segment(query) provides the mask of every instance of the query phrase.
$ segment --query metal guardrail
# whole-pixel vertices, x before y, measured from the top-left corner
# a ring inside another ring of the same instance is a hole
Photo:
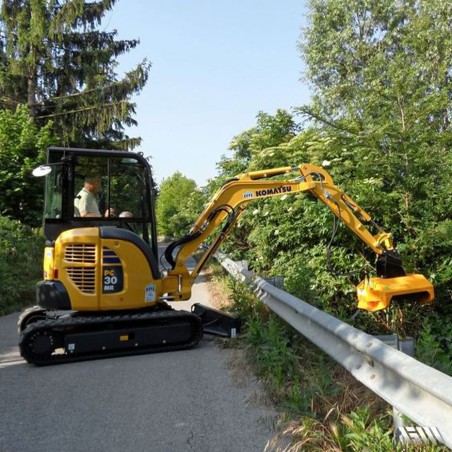
[[[257,297],[274,312],[349,371],[353,376],[400,412],[422,427],[436,428],[440,434],[442,443],[452,448],[452,378],[391,347],[375,337],[353,327],[293,296],[273,286],[260,277],[255,276],[242,265],[224,257],[218,256],[223,267],[235,278],[254,287]]]

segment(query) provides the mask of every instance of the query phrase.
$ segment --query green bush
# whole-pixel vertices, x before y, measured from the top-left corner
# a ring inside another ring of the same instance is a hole
[[[416,345],[416,352],[418,359],[426,364],[439,370],[449,375],[452,375],[452,363],[451,359],[452,349],[452,321],[450,316],[442,317],[434,313],[424,320]]]
[[[48,123],[45,127],[38,129],[29,115],[27,107],[23,105],[18,107],[16,111],[0,110],[0,191],[2,195],[0,199],[0,215],[6,216],[19,220],[23,223],[35,227],[40,224],[43,205],[44,178],[36,178],[31,176],[32,169],[45,161],[45,149],[55,141],[52,135],[52,122]]]
[[[333,380],[335,371],[339,366],[331,360],[326,355],[304,338],[290,326],[280,319],[252,294],[249,288],[236,282],[229,285],[231,304],[229,310],[238,314],[243,323],[242,343],[249,352],[250,361],[254,364],[256,374],[264,383],[267,391],[273,402],[292,415],[306,415],[316,417],[325,411],[324,400],[341,391]]]
[[[200,213],[202,212],[205,201],[205,197],[201,191],[197,188],[195,181],[186,177],[181,172],[176,172],[171,177],[164,179],[160,186],[160,192],[157,198],[156,211],[158,230],[159,234],[175,237],[180,237],[186,234],[190,229]]]
[[[35,284],[39,280],[42,273],[42,254],[44,243],[44,239],[39,230],[31,228],[22,224],[16,220],[11,220],[5,217],[0,217],[0,268],[1,280],[0,303],[0,314],[6,314],[27,305],[34,304],[34,298]]]
[[[397,333],[401,336],[412,336],[417,339],[423,322],[431,315],[445,319],[432,323],[432,330],[442,351],[437,356],[451,357],[447,328],[452,319],[451,296],[452,272],[451,268],[452,230],[450,195],[452,187],[447,177],[452,164],[449,155],[432,153],[440,148],[441,139],[431,148],[416,142],[409,145],[395,140],[385,160],[381,162],[381,149],[358,136],[343,134],[335,130],[310,127],[295,135],[287,128],[284,138],[277,134],[274,141],[261,146],[263,138],[274,135],[273,127],[269,127],[269,120],[273,121],[273,126],[281,124],[281,119],[276,115],[265,120],[258,118],[258,127],[244,132],[230,145],[234,154],[231,159],[220,162],[221,176],[230,177],[230,168],[239,168],[243,171],[278,167],[304,162],[320,165],[324,163],[336,184],[373,217],[383,230],[392,233],[406,271],[423,274],[434,284],[436,299],[431,306],[420,306],[410,303],[392,303],[390,309],[373,314],[361,310],[357,316],[356,285],[368,275],[375,276],[375,253],[341,222],[335,224],[334,217],[326,206],[308,194],[297,194],[253,201],[241,217],[235,229],[223,247],[224,252],[236,260],[248,260],[251,269],[262,276],[273,275],[284,276],[286,291],[371,334]],[[410,178],[403,177],[403,154],[410,163]],[[380,231],[371,221],[365,225],[373,235]],[[432,161],[445,170],[438,173],[430,170]],[[280,179],[290,179],[289,175]]]

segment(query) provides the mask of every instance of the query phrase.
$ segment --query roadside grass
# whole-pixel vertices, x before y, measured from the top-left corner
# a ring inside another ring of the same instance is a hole
[[[272,405],[279,412],[274,436],[267,446],[266,452],[283,450],[287,452],[308,451],[367,451],[371,452],[414,451],[434,452],[450,450],[446,447],[434,445],[425,446],[395,446],[393,442],[392,409],[388,404],[359,382],[347,371],[270,311],[244,286],[224,274],[220,265],[214,264],[210,266],[211,282],[210,286],[216,306],[239,315],[243,323],[242,332],[237,340],[221,342],[227,347],[235,347],[240,350],[240,357],[233,366],[250,366],[255,376],[265,389],[264,403]],[[281,450],[278,445],[285,442],[289,441],[290,445]]]

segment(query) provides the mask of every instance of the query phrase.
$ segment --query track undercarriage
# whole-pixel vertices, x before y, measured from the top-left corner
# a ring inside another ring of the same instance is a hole
[[[37,365],[44,365],[120,356],[187,349],[196,345],[203,336],[203,327],[201,318],[191,312],[168,309],[153,311],[102,313],[104,314],[74,312],[68,313],[48,312],[37,307],[24,311],[19,320],[20,341],[19,346],[21,355],[27,362]]]

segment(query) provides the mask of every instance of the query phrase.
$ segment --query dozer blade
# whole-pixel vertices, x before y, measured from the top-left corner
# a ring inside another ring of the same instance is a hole
[[[377,277],[364,279],[357,287],[358,301],[358,308],[373,312],[379,310],[387,308],[393,300],[397,300],[415,302],[426,304],[432,302],[434,298],[434,291],[433,286],[422,274],[413,274],[403,276],[387,278],[383,278]]]
[[[233,338],[240,332],[241,322],[239,318],[235,316],[198,303],[195,303],[192,307],[192,312],[202,320],[204,334],[205,333],[218,336]]]

